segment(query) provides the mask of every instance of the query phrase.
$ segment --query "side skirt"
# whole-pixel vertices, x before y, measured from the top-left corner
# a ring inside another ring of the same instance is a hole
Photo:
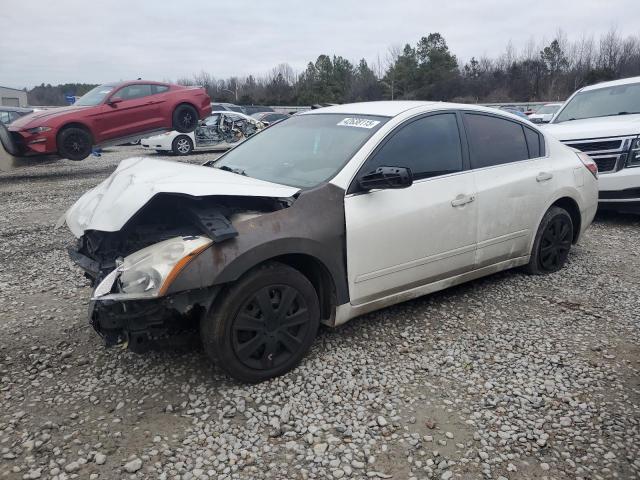
[[[355,306],[350,303],[348,303],[337,306],[333,326],[337,326],[345,323],[351,319],[364,314],[409,300],[438,291],[498,272],[520,266],[525,265],[529,262],[530,256],[529,255],[508,260],[478,269],[452,277],[416,287],[363,304]]]

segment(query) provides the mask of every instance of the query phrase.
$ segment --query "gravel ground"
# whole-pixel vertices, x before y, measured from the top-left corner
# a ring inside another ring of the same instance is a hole
[[[57,218],[79,195],[109,174],[121,159],[141,153],[137,147],[116,147],[98,157],[78,163],[63,161],[0,173],[0,479],[228,478],[247,479],[350,478],[480,479],[640,478],[640,313],[640,217],[610,215],[598,218],[559,274],[534,278],[513,270],[365,316],[335,330],[323,329],[309,355],[293,373],[250,387],[227,379],[193,344],[173,345],[141,356],[117,349],[106,350],[85,320],[90,289],[63,249],[73,238],[66,229],[52,230]],[[211,154],[188,157],[190,162],[201,162]]]

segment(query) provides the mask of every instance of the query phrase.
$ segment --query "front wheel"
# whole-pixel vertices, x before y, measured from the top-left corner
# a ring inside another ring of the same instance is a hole
[[[572,243],[574,228],[572,219],[568,212],[562,208],[553,206],[545,213],[537,231],[529,264],[525,267],[529,273],[538,275],[552,273],[561,269],[566,263]]]
[[[181,133],[187,133],[192,132],[197,128],[199,119],[198,117],[198,113],[192,105],[186,104],[180,104],[175,110],[172,117],[173,125],[173,129]]]
[[[315,289],[309,280],[296,269],[277,262],[270,262],[247,273],[228,288],[201,321],[201,337],[205,350],[211,359],[230,375],[240,381],[254,383],[281,375],[294,368],[308,351],[317,333],[320,317],[319,302]]]
[[[92,141],[91,136],[85,129],[74,127],[67,127],[58,134],[57,141],[57,147],[59,155],[65,158],[76,161],[83,160],[91,154],[92,148]]]
[[[173,153],[177,155],[181,155],[181,156],[190,154],[193,150],[193,142],[189,137],[184,135],[180,135],[173,140],[172,145],[172,149]]]

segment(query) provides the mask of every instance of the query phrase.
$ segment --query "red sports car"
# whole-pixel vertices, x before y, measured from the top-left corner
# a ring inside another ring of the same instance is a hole
[[[200,121],[211,114],[210,98],[202,88],[139,80],[106,84],[96,87],[83,96],[72,106],[36,112],[20,118],[7,126],[9,134],[0,135],[4,148],[15,156],[54,154],[73,160],[82,160],[90,154],[94,146],[100,147],[134,141],[150,135],[170,130],[186,133],[195,130]]]

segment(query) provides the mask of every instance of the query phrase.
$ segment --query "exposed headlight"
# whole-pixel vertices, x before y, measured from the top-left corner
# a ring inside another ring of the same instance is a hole
[[[640,167],[640,136],[632,141],[627,160],[625,166],[628,167]]]
[[[28,133],[35,134],[41,133],[52,130],[51,129],[51,127],[41,126],[40,127],[36,127],[28,129],[27,130]]]
[[[141,299],[159,297],[164,295],[170,285],[185,266],[212,243],[212,239],[196,236],[178,237],[154,244],[125,257],[118,267],[108,275],[98,286],[94,292],[93,299],[99,299],[108,295],[110,299]]]

